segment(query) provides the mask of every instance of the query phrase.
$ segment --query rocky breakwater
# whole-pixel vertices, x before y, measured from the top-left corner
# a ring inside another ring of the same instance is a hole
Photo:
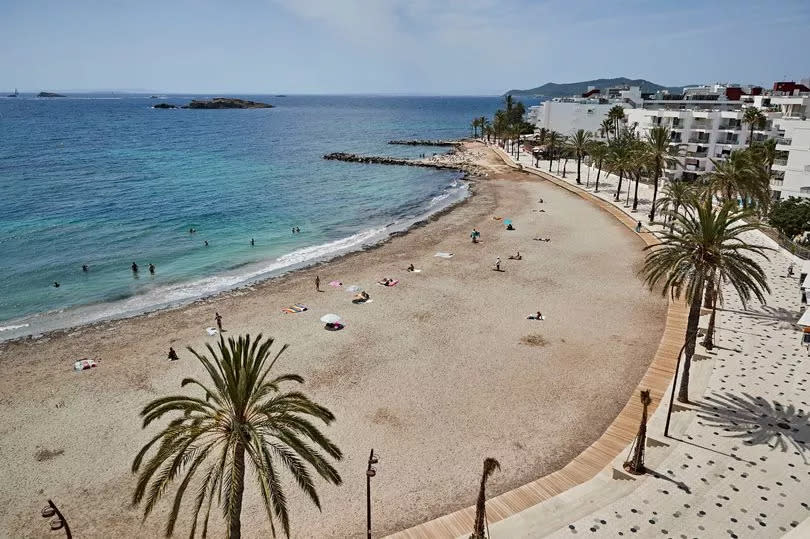
[[[416,140],[392,140],[388,141],[388,144],[393,145],[425,146],[450,147],[456,147],[461,143],[457,141],[433,140]]]
[[[437,169],[461,171],[473,176],[482,175],[482,170],[464,157],[465,152],[452,152],[441,156],[437,156],[427,159],[413,159],[385,156],[369,156],[343,152],[336,152],[324,155],[322,159],[357,163],[423,167]]]
[[[208,100],[193,100],[187,105],[182,106],[183,109],[243,109],[266,108],[274,108],[271,104],[233,98],[218,97]]]

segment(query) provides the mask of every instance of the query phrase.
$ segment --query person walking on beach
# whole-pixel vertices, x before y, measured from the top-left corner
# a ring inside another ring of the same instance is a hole
[[[137,274],[138,272],[138,267],[137,263],[133,261],[131,265],[131,269],[133,273]]]
[[[638,221],[635,227],[635,231],[636,233],[640,233],[642,229],[642,225],[641,221]]]
[[[215,320],[218,328],[220,332],[223,330],[222,323],[222,316],[217,312],[215,312]]]
[[[320,292],[320,280],[319,276],[316,275],[315,280],[315,288],[317,292]]]
[[[176,352],[173,348],[174,347],[170,347],[167,358],[171,361],[174,361],[179,359],[179,358]]]
[[[501,262],[501,258],[499,256],[496,258],[495,267],[495,271],[501,271],[500,266]]]
[[[148,268],[151,275],[154,275],[155,273],[155,265],[151,263],[149,263]]]
[[[480,234],[477,230],[474,227],[471,233],[472,243],[477,243],[480,236]]]

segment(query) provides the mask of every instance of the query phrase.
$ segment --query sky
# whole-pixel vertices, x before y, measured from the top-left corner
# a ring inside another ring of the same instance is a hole
[[[496,95],[512,88],[530,88],[549,82],[572,82],[604,77],[642,78],[668,86],[714,82],[735,82],[771,85],[773,81],[810,78],[810,0],[749,1],[715,0],[267,0],[0,0],[0,91],[135,90],[174,93],[219,93]]]

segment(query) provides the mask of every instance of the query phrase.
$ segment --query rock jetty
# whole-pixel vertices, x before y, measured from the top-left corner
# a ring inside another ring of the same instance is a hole
[[[186,109],[239,109],[262,108],[272,108],[273,105],[265,103],[251,101],[234,98],[229,98],[217,97],[210,100],[193,100],[187,105],[180,107]]]
[[[393,145],[427,146],[448,147],[454,147],[459,145],[460,143],[456,141],[434,140],[392,140],[387,143]]]
[[[174,109],[178,108],[177,105],[166,103],[157,103],[159,104],[155,104],[152,108],[157,109]]]
[[[400,158],[384,156],[365,156],[356,154],[341,152],[335,152],[323,156],[324,159],[358,163],[409,166],[414,166],[441,169],[464,170],[461,166],[432,161]]]

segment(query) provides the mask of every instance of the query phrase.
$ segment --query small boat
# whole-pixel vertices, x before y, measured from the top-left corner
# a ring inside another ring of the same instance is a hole
[[[7,96],[7,97],[14,98],[18,97],[19,94],[17,89],[15,87],[14,93]]]

